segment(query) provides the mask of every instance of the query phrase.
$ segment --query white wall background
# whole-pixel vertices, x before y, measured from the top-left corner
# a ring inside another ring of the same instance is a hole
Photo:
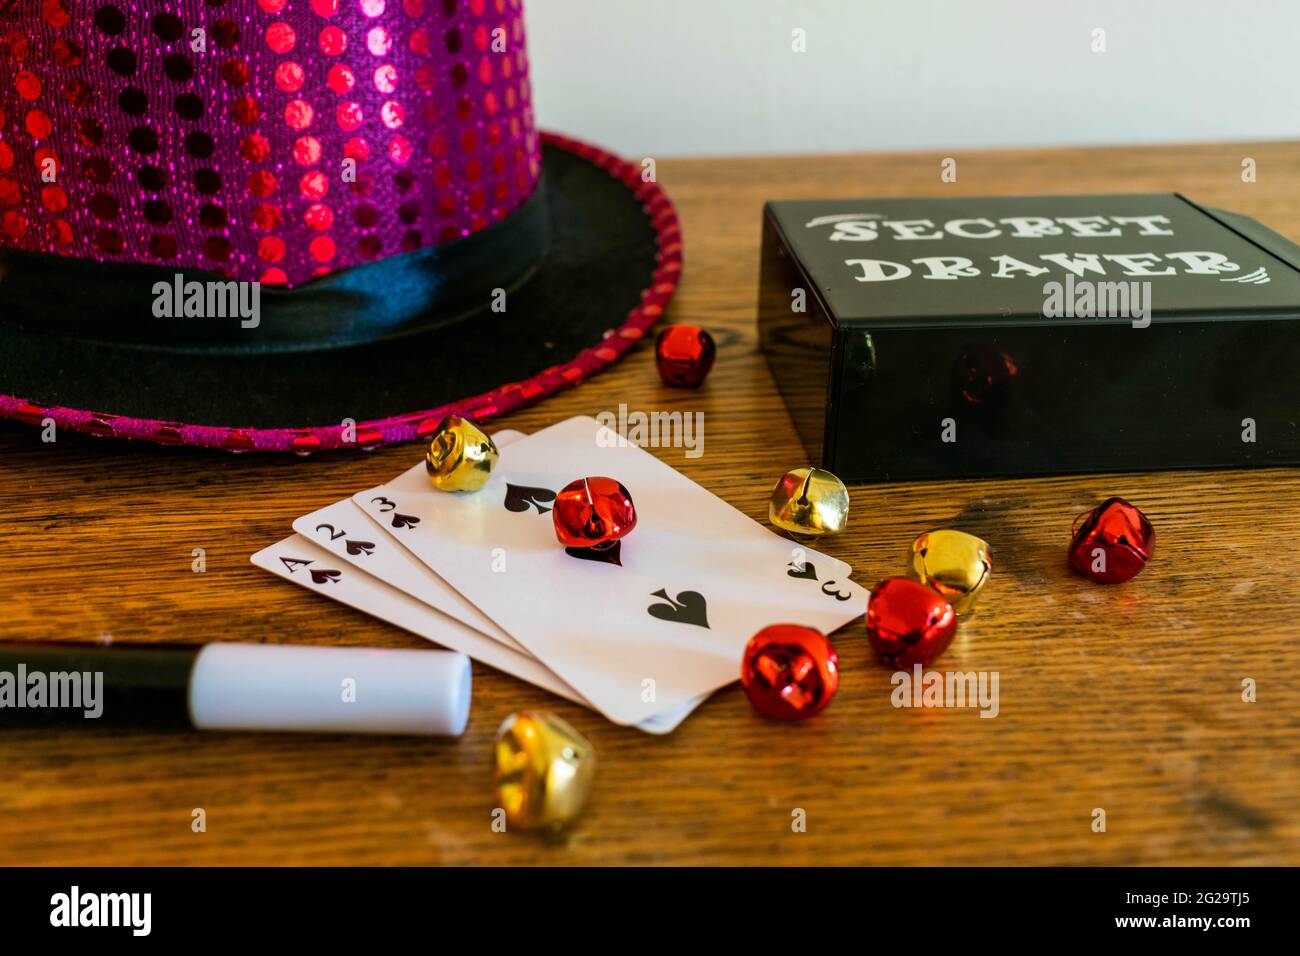
[[[540,125],[584,137],[628,155],[783,153],[1289,138],[1300,136],[1300,0],[787,0],[525,0],[536,110]],[[793,29],[806,30],[807,53],[791,52]],[[1091,52],[1094,28],[1105,29],[1106,53]]]

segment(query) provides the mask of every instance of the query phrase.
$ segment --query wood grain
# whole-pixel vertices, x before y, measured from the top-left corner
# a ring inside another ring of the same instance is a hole
[[[955,525],[989,539],[1001,560],[981,607],[941,662],[946,669],[999,671],[1002,713],[983,720],[973,711],[892,709],[888,671],[870,661],[859,624],[838,633],[843,689],[826,715],[804,726],[777,726],[754,717],[737,686],[719,692],[669,738],[648,737],[479,666],[470,729],[460,741],[102,732],[6,733],[0,740],[0,864],[625,864],[629,863],[1300,864],[1300,712],[1296,544],[1300,539],[1300,471],[1274,469],[857,486],[849,532],[828,544],[865,585],[898,570],[906,545],[923,530]],[[126,642],[228,640],[420,647],[418,638],[298,590],[248,564],[249,554],[286,534],[294,517],[398,473],[420,453],[413,447],[315,459],[240,457],[115,444],[70,435],[43,445],[35,427],[0,425],[0,638]],[[646,347],[582,387],[495,424],[530,431],[574,414],[618,407],[704,411],[707,443],[699,460],[667,448],[654,452],[759,521],[771,483],[803,457],[755,342],[759,211],[765,198],[1175,190],[1254,217],[1300,241],[1300,143],[960,153],[957,183],[940,183],[940,153],[659,162],[660,177],[681,209],[687,252],[684,282],[668,317],[715,329],[721,354],[709,384],[697,394],[662,388]],[[599,750],[598,784],[582,824],[561,840],[492,832],[487,768],[493,731],[508,712],[546,706],[574,722]],[[1159,530],[1159,555],[1139,579],[1101,589],[1067,573],[1063,553],[1073,516],[1111,493],[1139,502]],[[1258,182],[1240,182],[1244,156],[1257,159]],[[207,549],[207,573],[190,571],[194,547]],[[191,832],[191,810],[206,809],[208,832]],[[1258,681],[1258,702],[1241,701],[1244,677]],[[793,809],[807,811],[807,833],[791,832]],[[1106,809],[1107,832],[1091,831],[1093,808]]]

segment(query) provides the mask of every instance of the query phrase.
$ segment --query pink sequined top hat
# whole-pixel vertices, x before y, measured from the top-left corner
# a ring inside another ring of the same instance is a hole
[[[672,204],[641,167],[581,142],[535,130],[520,0],[33,0],[0,6],[0,416],[98,434],[243,451],[368,447],[422,437],[449,411],[483,420],[576,384],[617,360],[660,317],[681,272],[681,238]]]

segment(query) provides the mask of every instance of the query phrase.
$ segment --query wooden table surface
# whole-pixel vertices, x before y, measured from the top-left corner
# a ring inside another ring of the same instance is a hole
[[[752,712],[737,684],[720,691],[669,737],[646,736],[478,665],[469,731],[457,740],[88,731],[10,732],[0,737],[0,864],[1300,864],[1300,652],[1297,643],[1300,470],[1259,470],[934,482],[854,487],[850,529],[825,549],[852,564],[863,585],[899,571],[902,553],[919,532],[954,525],[990,540],[1000,560],[977,617],[965,624],[939,667],[1000,672],[1001,714],[982,720],[974,710],[893,709],[889,670],[871,661],[860,621],[837,633],[842,689],[825,714],[801,726],[766,723]],[[422,647],[419,638],[298,589],[250,565],[248,555],[287,534],[292,518],[397,474],[419,458],[418,446],[310,459],[196,453],[65,436],[43,445],[35,427],[3,422],[0,426],[0,639],[224,640]],[[658,162],[659,175],[681,210],[687,252],[683,284],[667,318],[713,329],[720,357],[704,390],[684,393],[660,386],[647,346],[586,385],[494,424],[527,431],[627,402],[632,408],[704,411],[706,443],[701,459],[667,448],[653,452],[759,521],[779,472],[805,463],[755,340],[760,203],[769,198],[1175,190],[1251,216],[1300,241],[1300,143],[960,153],[957,183],[940,182],[941,153]],[[596,785],[583,821],[560,840],[492,831],[488,763],[493,732],[511,710],[552,708],[588,735],[600,755]],[[1158,529],[1159,553],[1140,578],[1103,589],[1068,573],[1063,553],[1074,515],[1114,493],[1140,504]],[[1258,182],[1241,182],[1242,158],[1257,160]],[[195,547],[207,549],[206,573],[190,570]],[[1257,681],[1258,701],[1242,701],[1242,679]],[[207,832],[191,831],[193,809],[206,810]],[[806,811],[806,833],[791,831],[796,808]],[[1106,811],[1106,832],[1093,832],[1094,808]]]

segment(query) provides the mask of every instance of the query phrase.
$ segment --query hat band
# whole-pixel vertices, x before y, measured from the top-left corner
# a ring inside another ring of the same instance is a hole
[[[293,289],[238,281],[209,272],[152,265],[96,261],[0,248],[0,318],[38,332],[49,331],[84,339],[152,349],[230,353],[311,351],[356,344],[421,331],[504,306],[507,293],[529,278],[548,250],[551,231],[543,182],[530,197],[501,221],[461,239],[333,272]]]

